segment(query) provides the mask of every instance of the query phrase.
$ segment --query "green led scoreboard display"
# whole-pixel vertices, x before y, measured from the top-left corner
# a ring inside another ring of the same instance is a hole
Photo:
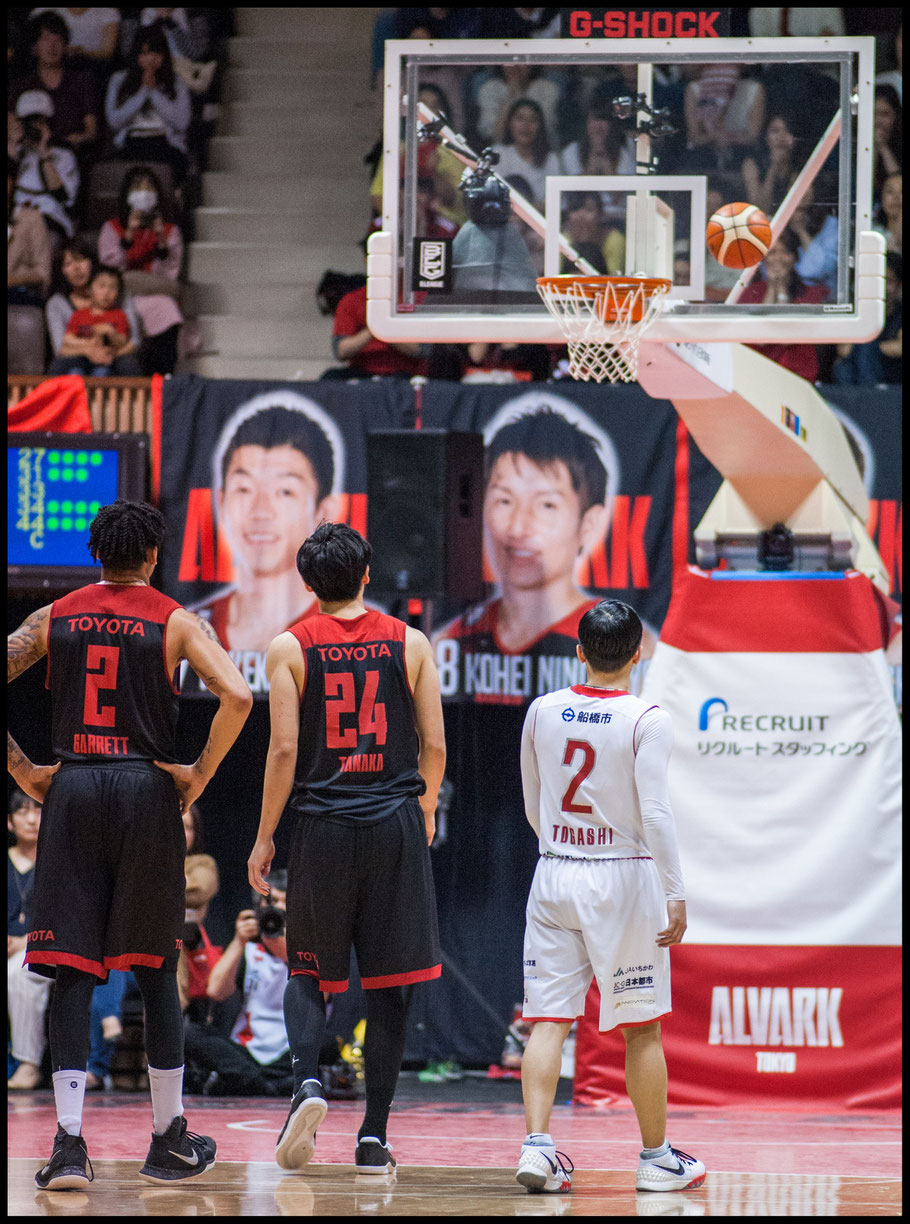
[[[91,560],[87,547],[89,525],[100,507],[117,499],[143,500],[147,494],[148,440],[144,435],[20,433],[8,435],[8,576],[10,588],[68,590],[98,579],[101,568]]]

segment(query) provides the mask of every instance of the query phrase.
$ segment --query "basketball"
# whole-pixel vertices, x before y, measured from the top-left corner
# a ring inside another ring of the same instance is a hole
[[[757,206],[742,202],[725,204],[711,216],[706,229],[706,243],[710,252],[719,263],[728,268],[741,269],[759,264],[768,251],[772,241],[771,227],[767,217]]]

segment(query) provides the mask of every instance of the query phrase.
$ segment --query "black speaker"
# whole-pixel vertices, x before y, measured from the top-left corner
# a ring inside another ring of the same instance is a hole
[[[373,549],[370,586],[375,592],[422,598],[481,599],[484,593],[482,556],[483,442],[482,434],[439,430],[387,430],[367,434],[367,534]]]

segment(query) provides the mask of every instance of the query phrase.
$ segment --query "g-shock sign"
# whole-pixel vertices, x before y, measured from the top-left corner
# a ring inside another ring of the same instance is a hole
[[[562,10],[562,37],[580,39],[598,37],[618,39],[683,38],[701,39],[728,36],[730,31],[730,9],[680,9],[669,9],[593,10]]]

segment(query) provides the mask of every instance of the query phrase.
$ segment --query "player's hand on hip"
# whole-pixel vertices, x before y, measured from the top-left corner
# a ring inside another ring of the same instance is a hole
[[[257,840],[248,859],[248,879],[252,888],[266,898],[269,894],[269,887],[264,878],[269,875],[274,854],[274,844],[273,839],[266,841]]]
[[[173,776],[178,792],[182,811],[186,811],[201,794],[205,788],[207,782],[193,765],[167,763],[155,760],[154,765]]]
[[[46,765],[32,765],[26,777],[18,779],[21,789],[33,799],[39,803],[43,803],[50,784],[60,767],[60,761],[52,766]]]
[[[659,946],[665,947],[680,943],[687,928],[686,905],[683,900],[667,901],[668,923],[666,928],[659,933],[656,942]]]

